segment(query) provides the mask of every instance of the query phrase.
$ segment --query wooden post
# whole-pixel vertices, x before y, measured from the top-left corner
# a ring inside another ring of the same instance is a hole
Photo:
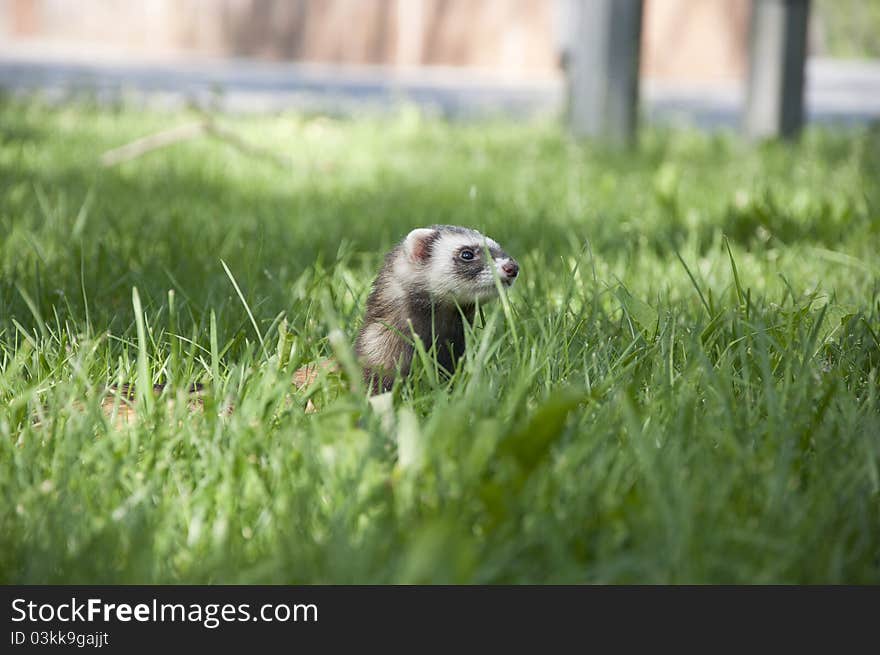
[[[780,136],[790,138],[797,136],[804,122],[804,83],[809,0],[753,0],[750,32],[748,88],[744,127],[747,137],[755,139]]]
[[[398,67],[414,68],[422,64],[425,26],[425,10],[423,0],[397,0],[397,30],[396,63]]]
[[[566,61],[570,128],[575,135],[594,137],[616,147],[631,144],[636,132],[639,95],[639,67],[643,0],[581,0],[571,5],[571,17],[576,26]]]

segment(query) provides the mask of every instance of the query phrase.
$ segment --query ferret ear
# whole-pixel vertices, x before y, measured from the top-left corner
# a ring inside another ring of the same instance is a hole
[[[404,241],[403,246],[404,251],[408,259],[414,263],[423,263],[428,260],[430,253],[429,246],[432,238],[436,231],[429,228],[419,228],[413,230],[409,233]]]

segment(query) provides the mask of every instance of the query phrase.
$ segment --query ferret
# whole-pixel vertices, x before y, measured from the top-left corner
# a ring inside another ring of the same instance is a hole
[[[363,370],[363,378],[372,394],[391,390],[396,377],[409,375],[414,351],[414,338],[418,338],[426,349],[435,348],[438,364],[451,373],[465,350],[464,321],[473,321],[476,303],[490,300],[497,295],[496,275],[504,287],[511,287],[519,274],[519,265],[497,242],[473,229],[445,224],[411,230],[405,239],[388,252],[368,296],[363,324],[355,341],[355,352]],[[135,420],[133,385],[108,386],[109,394],[102,403],[104,414],[115,417],[119,424]],[[302,367],[294,373],[293,385],[300,389],[314,384],[321,371],[338,371],[338,365],[330,359]],[[199,383],[189,388],[190,411],[201,411],[203,387]],[[158,397],[163,391],[165,385],[154,385],[153,391]],[[316,411],[310,399],[305,410],[310,413]],[[223,409],[224,415],[232,411],[231,406]]]
[[[465,349],[464,321],[473,321],[476,303],[492,299],[497,295],[496,274],[503,287],[510,287],[519,276],[519,265],[496,241],[472,229],[446,224],[413,230],[387,254],[367,300],[364,321],[355,343],[355,352],[363,369],[364,379],[373,394],[390,390],[397,375],[406,376],[410,372],[414,349],[414,337],[419,338],[427,350],[434,346],[438,363],[447,371],[453,371],[457,360],[463,356]]]

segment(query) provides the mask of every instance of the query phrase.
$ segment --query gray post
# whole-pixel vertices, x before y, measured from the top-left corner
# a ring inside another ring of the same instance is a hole
[[[582,0],[571,5],[570,17],[576,23],[566,60],[570,128],[575,135],[595,137],[615,146],[628,145],[635,136],[639,95],[639,65],[643,0]]]
[[[795,137],[802,127],[804,114],[804,83],[809,0],[753,0],[750,33],[747,102],[744,127],[747,136],[754,139],[780,136],[788,138]]]

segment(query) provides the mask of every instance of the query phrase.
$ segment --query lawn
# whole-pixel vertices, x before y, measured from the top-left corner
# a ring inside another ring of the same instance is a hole
[[[100,154],[142,136],[200,119],[193,111],[147,112],[80,102],[60,107],[6,98],[0,111],[0,583],[880,583],[880,130],[810,128],[799,144],[744,144],[734,134],[648,129],[635,152],[622,155],[571,141],[551,119],[453,124],[404,108],[391,115],[344,119],[294,114],[257,117],[219,116],[217,122],[249,146],[205,135],[105,168]],[[428,357],[417,360],[413,376],[379,404],[331,374],[304,394],[289,384],[296,367],[331,355],[346,361],[373,276],[385,251],[411,228],[434,223],[467,224],[491,235],[519,260],[523,273],[504,301],[487,305],[469,337],[469,355],[450,378],[438,374]],[[164,396],[138,405],[138,420],[118,427],[97,408],[109,383],[146,381],[168,383]],[[192,383],[205,384],[205,412],[189,412],[185,389]],[[308,393],[321,411],[303,411]]]

